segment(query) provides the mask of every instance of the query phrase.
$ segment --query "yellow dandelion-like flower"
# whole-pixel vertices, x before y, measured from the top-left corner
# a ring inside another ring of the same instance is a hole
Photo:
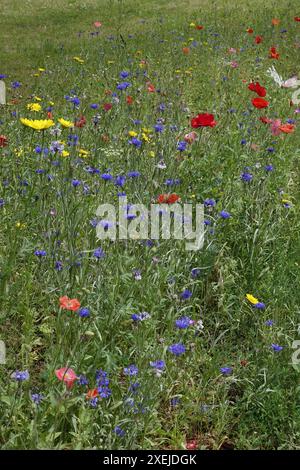
[[[256,304],[260,301],[252,295],[250,294],[246,294],[246,297],[249,302],[253,304]]]
[[[137,132],[133,131],[129,131],[128,134],[130,137],[137,137],[138,133],[137,135]]]
[[[41,111],[42,108],[40,104],[36,103],[30,103],[28,104],[27,105],[27,109],[33,112],[37,112]]]
[[[58,121],[64,128],[69,128],[74,127],[74,123],[71,121],[66,120],[62,118],[59,118]]]
[[[45,130],[53,126],[54,125],[54,121],[49,119],[45,120],[33,120],[25,118],[20,118],[21,123],[26,126],[32,128],[36,130]]]
[[[37,96],[35,96],[34,99],[39,102],[43,101],[41,100],[43,99]]]
[[[16,224],[16,228],[21,229],[26,228],[26,223],[17,222]]]
[[[150,142],[150,138],[144,133],[142,133],[142,139],[146,142]]]
[[[147,128],[143,127],[142,129],[143,133],[148,134],[149,134],[153,131],[152,130],[151,128]]]
[[[45,69],[43,68],[38,68],[38,71],[41,72],[45,72]]]
[[[84,158],[88,156],[89,156],[89,151],[83,150],[85,149],[80,149],[79,151],[79,155],[83,157]]]
[[[81,58],[77,56],[76,56],[72,58],[74,59],[73,60],[81,64],[85,63],[83,62],[85,61]]]
[[[50,106],[54,106],[54,102],[53,101],[49,101],[49,104]]]
[[[64,157],[68,157],[70,154],[68,151],[64,150],[63,150],[61,154],[63,158]]]
[[[189,26],[191,27],[195,27],[197,25],[193,22],[191,22]]]

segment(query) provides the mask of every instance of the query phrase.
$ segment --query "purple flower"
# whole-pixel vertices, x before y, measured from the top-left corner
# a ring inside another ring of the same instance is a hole
[[[177,150],[181,151],[185,151],[187,147],[187,142],[183,141],[179,141],[181,142],[178,142],[177,146]]]
[[[245,172],[243,172],[240,177],[242,181],[243,180],[245,182],[249,182],[253,179],[253,175],[249,173]]]
[[[81,181],[76,179],[73,179],[72,182],[73,187],[78,187],[81,183]]]
[[[276,352],[280,352],[283,348],[283,347],[277,344],[271,344],[272,349]]]
[[[168,351],[175,355],[175,356],[179,356],[185,353],[186,349],[184,345],[181,343],[177,343],[168,347]]]
[[[124,80],[126,78],[129,76],[129,72],[125,71],[121,71],[120,74],[120,78]]]
[[[107,173],[103,173],[101,176],[102,179],[106,181],[112,180],[113,178],[113,176],[111,174]]]
[[[175,321],[175,324],[178,329],[185,329],[189,327],[193,322],[189,317],[185,316],[184,316]]]
[[[45,257],[47,254],[48,253],[44,250],[35,250],[34,254],[38,257]]]
[[[273,171],[274,168],[272,164],[269,164],[265,166],[265,170],[268,172]]]
[[[113,431],[118,437],[124,437],[125,433],[125,432],[120,426],[116,426]]]
[[[222,210],[219,214],[220,217],[224,219],[227,219],[231,217],[231,214],[225,210]]]
[[[133,145],[138,148],[140,148],[142,144],[142,141],[135,137],[134,137],[127,142],[132,145]]]
[[[130,376],[136,376],[138,373],[138,367],[136,365],[132,364],[130,366],[123,369],[124,374]]]
[[[28,370],[22,371],[17,370],[10,376],[17,381],[21,382],[25,381],[29,379],[29,374]]]
[[[194,268],[191,270],[191,274],[192,278],[196,278],[201,274],[201,270],[198,268]]]
[[[150,366],[158,370],[163,370],[165,367],[165,361],[161,360],[155,360],[157,361],[152,361],[150,362]]]
[[[233,371],[234,370],[230,367],[222,367],[221,369],[220,367],[220,372],[224,375],[230,375]]]
[[[204,205],[206,207],[214,207],[216,205],[216,201],[213,199],[208,199],[210,198],[206,199],[205,198]]]
[[[95,248],[93,255],[95,258],[100,259],[105,257],[105,254],[101,247],[100,247],[96,249]]]
[[[33,393],[32,395],[31,393],[31,400],[32,400],[34,404],[39,405],[43,399],[43,396],[41,394],[37,393]]]
[[[90,314],[90,310],[87,308],[80,308],[78,312],[79,316],[83,318],[88,317]]]
[[[270,319],[271,320],[267,320],[265,323],[265,325],[270,327],[274,325],[274,321]]]
[[[78,379],[78,381],[79,385],[84,386],[88,385],[89,381],[88,380],[84,375],[80,375]]]
[[[187,300],[188,299],[192,296],[192,292],[188,289],[185,289],[180,295],[180,296],[183,300]]]
[[[254,308],[263,310],[265,308],[265,304],[262,302],[258,302],[254,304],[253,305]]]
[[[131,86],[131,83],[127,82],[122,82],[118,84],[117,87],[118,90],[124,90]]]

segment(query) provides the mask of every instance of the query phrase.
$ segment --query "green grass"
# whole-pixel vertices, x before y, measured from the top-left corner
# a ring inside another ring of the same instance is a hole
[[[300,242],[299,204],[300,188],[299,116],[290,104],[292,90],[278,87],[266,72],[272,64],[285,79],[300,71],[298,63],[300,36],[297,2],[241,1],[239,10],[229,1],[68,1],[25,2],[0,0],[1,13],[0,22],[0,73],[7,74],[7,105],[0,108],[0,133],[8,138],[9,145],[0,148],[0,199],[6,201],[1,210],[0,251],[0,336],[7,348],[7,363],[0,366],[0,442],[2,449],[181,449],[194,438],[199,449],[299,449],[299,370],[292,366],[293,342],[298,339]],[[204,250],[186,251],[183,241],[161,240],[150,248],[136,241],[99,241],[91,224],[100,203],[118,203],[116,186],[85,170],[89,166],[116,176],[139,170],[141,177],[126,180],[125,189],[129,203],[151,204],[160,193],[177,192],[183,202],[203,203],[206,198],[216,199],[216,206],[205,213],[214,223],[207,228]],[[55,138],[49,131],[39,133],[21,125],[20,117],[44,118],[51,102],[54,123],[61,117],[72,121],[84,114],[87,122],[85,127],[62,131],[60,138],[71,155],[36,153],[37,145],[48,149]],[[218,124],[213,128],[197,129],[199,139],[180,154],[177,145],[191,129],[190,118],[201,112],[213,113]],[[99,401],[95,409],[86,398],[87,390],[95,388],[95,371],[101,369],[108,371],[112,396]],[[76,383],[70,391],[55,377],[55,370],[66,366],[89,378],[89,387]],[[272,136],[269,125],[261,123],[259,116],[296,120],[295,133]],[[253,79],[267,88],[268,109],[254,109],[250,101],[256,95],[246,88]],[[88,319],[58,307],[60,296],[76,297],[91,313]],[[141,139],[141,127],[151,128],[150,140],[137,149],[128,143],[128,132],[135,129]],[[183,316],[203,321],[204,329],[196,334],[195,325],[181,331],[174,327],[175,320]],[[141,384],[136,391],[129,391],[129,378],[122,369],[136,363],[140,372],[132,380]],[[131,87],[120,93],[116,88],[121,70],[129,70]],[[161,377],[156,377],[148,362],[163,359],[167,364]],[[254,309],[244,297],[250,292],[267,306],[264,310]],[[171,344],[183,342],[187,352],[177,358],[167,350]],[[29,370],[30,379],[19,383],[10,377],[15,370]],[[134,325],[131,314],[147,311],[152,317]],[[43,110],[35,114],[26,108],[38,95]],[[73,92],[80,98],[79,110],[64,98]],[[275,44],[280,54],[279,61],[268,59],[269,48]],[[152,129],[158,118],[164,118],[165,132],[157,133]],[[243,182],[240,177],[246,166],[254,177],[250,183]],[[78,134],[79,144],[68,148],[68,134]],[[44,399],[37,407],[30,398],[32,393],[41,393]],[[98,35],[91,35],[96,20],[104,23]],[[225,366],[233,367],[233,374],[224,377],[219,369]],[[180,179],[180,184],[169,188],[164,184],[166,179]],[[94,250],[101,246],[106,257],[96,260]],[[184,302],[179,295],[188,288],[193,296]],[[148,80],[161,92],[147,93]],[[126,434],[119,438],[113,431],[118,424]],[[117,91],[120,99],[116,104],[107,90]],[[47,256],[38,260],[34,250],[46,250]],[[194,21],[205,26],[200,32],[189,25]],[[232,215],[224,221],[218,215],[224,209]],[[263,44],[254,45],[254,36],[263,35]],[[271,343],[284,346],[281,352],[273,352]],[[126,93],[134,97],[132,107],[125,102]],[[191,269],[200,267],[200,276],[192,278]],[[162,158],[167,165],[165,171],[156,167]],[[105,112],[101,106],[113,102],[112,110]],[[17,80],[23,85],[13,90],[10,83]],[[280,26],[272,26],[272,18],[281,18]],[[134,270],[139,270],[143,279],[135,281]],[[81,158],[79,148],[90,152],[86,158]],[[285,208],[282,199],[291,200],[291,208]],[[176,396],[181,401],[173,408],[170,403]],[[83,65],[73,60],[74,55],[83,58]],[[273,172],[264,171],[267,164],[275,166]],[[91,103],[99,103],[99,110],[90,109]],[[62,270],[55,269],[56,261],[62,262]],[[230,61],[238,61],[237,69],[230,66]],[[70,180],[82,182],[76,189]],[[248,26],[254,29],[253,36],[246,32]],[[181,49],[190,46],[188,56]],[[272,328],[264,323],[272,318]],[[239,51],[230,55],[230,47]],[[132,123],[142,119],[142,126]]]

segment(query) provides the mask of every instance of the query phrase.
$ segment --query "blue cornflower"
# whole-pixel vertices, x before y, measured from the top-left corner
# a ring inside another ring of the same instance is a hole
[[[110,397],[112,392],[111,391],[107,386],[99,386],[98,388],[98,392],[101,398],[108,398]]]
[[[0,207],[3,207],[5,204],[5,200],[4,199],[0,199]]]
[[[213,199],[208,199],[210,198],[206,199],[205,198],[204,205],[206,207],[214,207],[216,205],[216,201]]]
[[[164,369],[165,367],[165,361],[163,360],[157,360],[155,361],[150,361],[150,366],[156,369],[156,370],[160,370],[160,371]]]
[[[35,250],[34,254],[38,257],[43,257],[47,255],[47,252],[44,250]]]
[[[19,81],[15,81],[11,83],[11,87],[14,89],[16,89],[20,87],[21,87],[21,83]]]
[[[185,289],[180,295],[180,296],[183,300],[187,300],[188,299],[192,296],[192,292],[188,289]]]
[[[185,316],[183,316],[175,321],[175,324],[178,329],[185,329],[189,327],[191,325],[192,321],[189,317]]]
[[[126,181],[126,177],[121,175],[120,175],[115,178],[115,185],[118,186],[123,187]]]
[[[113,431],[118,437],[124,437],[126,433],[125,432],[120,426],[116,426]]]
[[[220,372],[224,375],[230,375],[233,371],[234,370],[230,367],[222,367],[221,369],[220,367]]]
[[[90,310],[87,308],[80,308],[78,312],[79,316],[83,318],[88,317],[90,314]]]
[[[98,109],[99,107],[100,106],[96,103],[92,103],[90,106],[91,109]]]
[[[124,80],[126,78],[129,76],[129,72],[127,71],[121,71],[119,77],[120,75],[120,78]]]
[[[94,408],[96,408],[98,403],[98,399],[99,398],[96,397],[92,398],[89,402],[90,406]]]
[[[102,248],[100,247],[98,247],[98,248],[94,250],[93,255],[95,258],[100,259],[104,258],[105,256],[105,254]]]
[[[271,320],[267,320],[265,323],[265,325],[270,327],[274,325],[274,321],[270,319]]]
[[[268,172],[273,171],[274,168],[272,164],[269,164],[265,166],[265,170]]]
[[[135,146],[135,147],[140,148],[142,144],[142,141],[139,139],[135,137],[131,138],[133,139],[128,140],[128,143]]]
[[[283,347],[277,344],[271,344],[272,349],[276,352],[280,352],[283,348]]]
[[[78,381],[79,385],[84,386],[88,385],[89,381],[88,380],[84,375],[80,375],[78,379]]]
[[[136,171],[130,171],[132,172],[128,172],[127,175],[128,177],[135,178],[140,176],[141,175],[140,172]]]
[[[246,139],[242,139],[241,141],[241,145],[245,145],[247,143]]]
[[[73,179],[72,182],[72,186],[75,187],[79,187],[77,186],[81,185],[81,181],[76,179]]]
[[[201,269],[197,268],[193,268],[191,271],[191,276],[194,278],[198,277],[201,273]]]
[[[124,90],[131,86],[131,83],[127,82],[122,82],[118,84],[117,87],[118,90]]]
[[[185,346],[181,343],[176,343],[168,347],[168,351],[175,355],[175,356],[179,356],[185,353],[186,349]]]
[[[245,182],[249,182],[253,179],[253,175],[249,173],[245,172],[243,172],[240,177],[242,181],[243,180]]]
[[[230,213],[224,210],[222,210],[219,214],[221,218],[226,219],[230,218],[231,217]]]
[[[54,267],[55,270],[60,271],[63,269],[63,263],[60,261],[56,261]]]
[[[124,374],[130,376],[136,376],[138,373],[138,367],[136,365],[132,364],[130,366],[123,369]]]
[[[31,400],[37,405],[39,405],[43,399],[43,396],[41,394],[37,393],[32,393],[31,396]]]
[[[155,125],[154,128],[155,132],[159,133],[163,132],[164,128],[165,127],[161,124],[159,123]]]
[[[21,382],[25,381],[29,379],[29,374],[28,370],[22,371],[17,370],[10,376],[17,381]]]
[[[102,179],[106,181],[112,180],[113,178],[113,176],[109,173],[103,173],[101,176]]]
[[[254,304],[253,305],[254,308],[263,310],[265,308],[265,304],[262,302],[258,302]]]
[[[181,142],[178,142],[177,146],[177,150],[181,151],[185,151],[187,147],[187,142],[183,141],[179,141]]]

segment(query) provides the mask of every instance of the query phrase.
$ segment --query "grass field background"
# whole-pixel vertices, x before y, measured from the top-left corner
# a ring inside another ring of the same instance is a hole
[[[238,1],[183,1],[34,1],[0,0],[0,74],[6,75],[7,105],[0,108],[0,133],[9,143],[0,147],[0,339],[6,343],[6,364],[0,364],[0,441],[2,449],[234,449],[299,449],[300,430],[299,369],[292,361],[295,340],[300,340],[298,329],[300,306],[299,274],[300,258],[299,204],[300,188],[299,110],[291,102],[293,90],[279,87],[266,72],[273,64],[284,79],[300,73],[300,23],[294,20],[300,13],[298,1]],[[99,203],[117,203],[119,191],[126,191],[129,203],[151,204],[160,194],[177,192],[183,202],[200,203],[213,198],[215,206],[205,208],[208,224],[204,250],[187,253],[182,242],[171,240],[152,243],[98,241],[93,224]],[[57,128],[58,117],[74,122],[84,115],[86,123],[83,127],[61,128],[61,135],[35,131],[22,125],[19,118],[46,119],[50,112]],[[181,152],[177,145],[191,129],[191,117],[204,112],[215,114],[216,127],[197,129],[198,139]],[[256,96],[247,87],[258,80],[267,90],[268,109],[254,109],[250,100]],[[91,312],[86,318],[60,307],[59,298],[66,295],[77,300]],[[269,126],[258,119],[265,116],[294,124],[294,132],[273,134]],[[78,378],[70,390],[54,373],[61,367],[73,368]],[[117,89],[122,71],[128,71],[129,88],[123,91]],[[186,352],[177,357],[168,350],[171,344],[184,343]],[[180,330],[174,321],[186,316],[195,322]],[[244,297],[250,293],[266,306],[257,309]],[[132,320],[132,315],[147,311],[151,317],[139,322]],[[140,147],[127,143],[133,130],[141,141]],[[148,363],[158,360],[166,361],[161,373]],[[269,59],[269,50],[275,45],[280,54],[279,60]],[[27,105],[38,102],[42,110],[32,113]],[[14,371],[28,371],[30,377],[16,378]],[[61,150],[53,150],[53,141],[70,154],[64,157]],[[113,174],[113,180],[105,182],[100,175]],[[115,183],[118,176],[126,176],[125,184]],[[260,45],[253,41],[258,34],[264,39]],[[221,211],[228,211],[231,217],[222,219]],[[96,29],[93,22],[101,20],[102,26]],[[240,176],[251,173],[251,182]],[[155,130],[156,124],[163,125],[162,132]],[[45,256],[36,254],[36,250],[45,250]],[[149,82],[156,90],[148,93]],[[162,159],[167,169],[158,168]],[[108,112],[102,105],[113,104]],[[198,31],[191,23],[203,25]],[[69,101],[77,96],[78,105]],[[135,170],[140,176],[127,175]],[[132,106],[125,100],[130,94]]]

